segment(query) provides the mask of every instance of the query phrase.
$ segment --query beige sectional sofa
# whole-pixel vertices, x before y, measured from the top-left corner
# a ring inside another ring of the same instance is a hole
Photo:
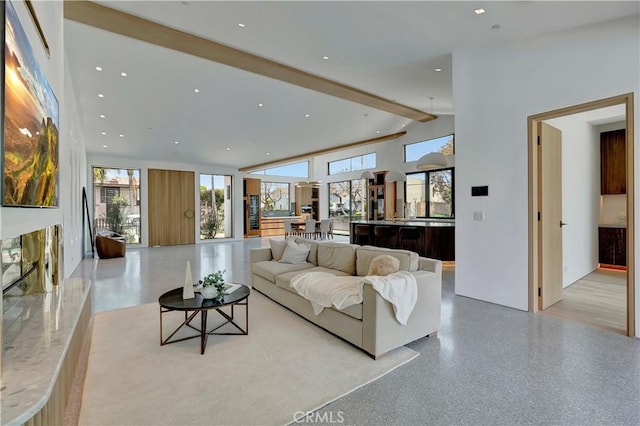
[[[250,253],[251,281],[253,288],[319,326],[362,349],[375,358],[393,349],[437,332],[440,326],[442,265],[440,260],[420,258],[417,253],[408,251],[330,242],[318,242],[297,237],[294,241],[308,245],[310,249],[306,262],[297,264],[281,263],[282,251],[274,241],[273,250],[268,247],[252,249]],[[370,285],[364,284],[363,302],[341,310],[326,308],[319,315],[315,315],[311,303],[289,286],[291,278],[303,272],[320,271],[341,275],[366,276],[372,259],[381,254],[388,254],[400,260],[400,270],[409,271],[415,276],[418,288],[417,301],[406,325],[402,325],[396,320],[392,305],[381,297]]]

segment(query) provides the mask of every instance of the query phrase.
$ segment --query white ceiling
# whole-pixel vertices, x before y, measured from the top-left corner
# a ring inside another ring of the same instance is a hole
[[[410,120],[279,81],[65,20],[65,47],[86,146],[89,152],[152,160],[241,167],[396,132]],[[320,2],[100,1],[104,5],[280,62],[437,115],[454,113],[451,82],[451,52],[514,40],[638,14],[640,3],[604,1],[438,2]],[[482,6],[487,12],[477,16],[473,10]]]

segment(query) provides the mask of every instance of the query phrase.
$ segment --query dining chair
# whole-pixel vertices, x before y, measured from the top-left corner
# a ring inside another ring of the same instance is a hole
[[[305,222],[304,235],[310,238],[313,237],[315,238],[317,233],[316,232],[316,220],[314,219],[306,219]]]
[[[325,239],[325,238],[329,239],[329,235],[331,226],[331,220],[329,219],[322,219],[320,222],[320,227],[319,231],[320,239]]]
[[[292,220],[285,220],[283,221],[284,225],[284,232],[285,238],[291,235],[296,235],[296,233],[294,233],[293,228],[291,221]]]

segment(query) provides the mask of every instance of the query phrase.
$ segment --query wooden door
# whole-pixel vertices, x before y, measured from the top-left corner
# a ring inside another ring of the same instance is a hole
[[[160,246],[190,244],[195,244],[195,172],[149,169],[148,173],[149,189],[149,246]]]
[[[561,131],[544,123],[539,123],[538,133],[540,136],[538,149],[539,153],[539,184],[540,232],[539,257],[540,261],[539,282],[539,309],[545,309],[562,299],[563,294],[562,225],[562,158],[561,154],[562,140]]]

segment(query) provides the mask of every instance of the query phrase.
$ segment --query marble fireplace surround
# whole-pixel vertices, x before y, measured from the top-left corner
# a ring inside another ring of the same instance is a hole
[[[22,272],[34,269],[28,278],[18,283],[3,295],[2,335],[1,407],[1,424],[62,424],[70,388],[91,315],[91,281],[81,279],[71,279],[59,280],[62,249],[59,244],[62,239],[57,226],[43,229],[22,236],[22,258],[27,266]],[[6,252],[3,245],[3,272],[7,271]]]

